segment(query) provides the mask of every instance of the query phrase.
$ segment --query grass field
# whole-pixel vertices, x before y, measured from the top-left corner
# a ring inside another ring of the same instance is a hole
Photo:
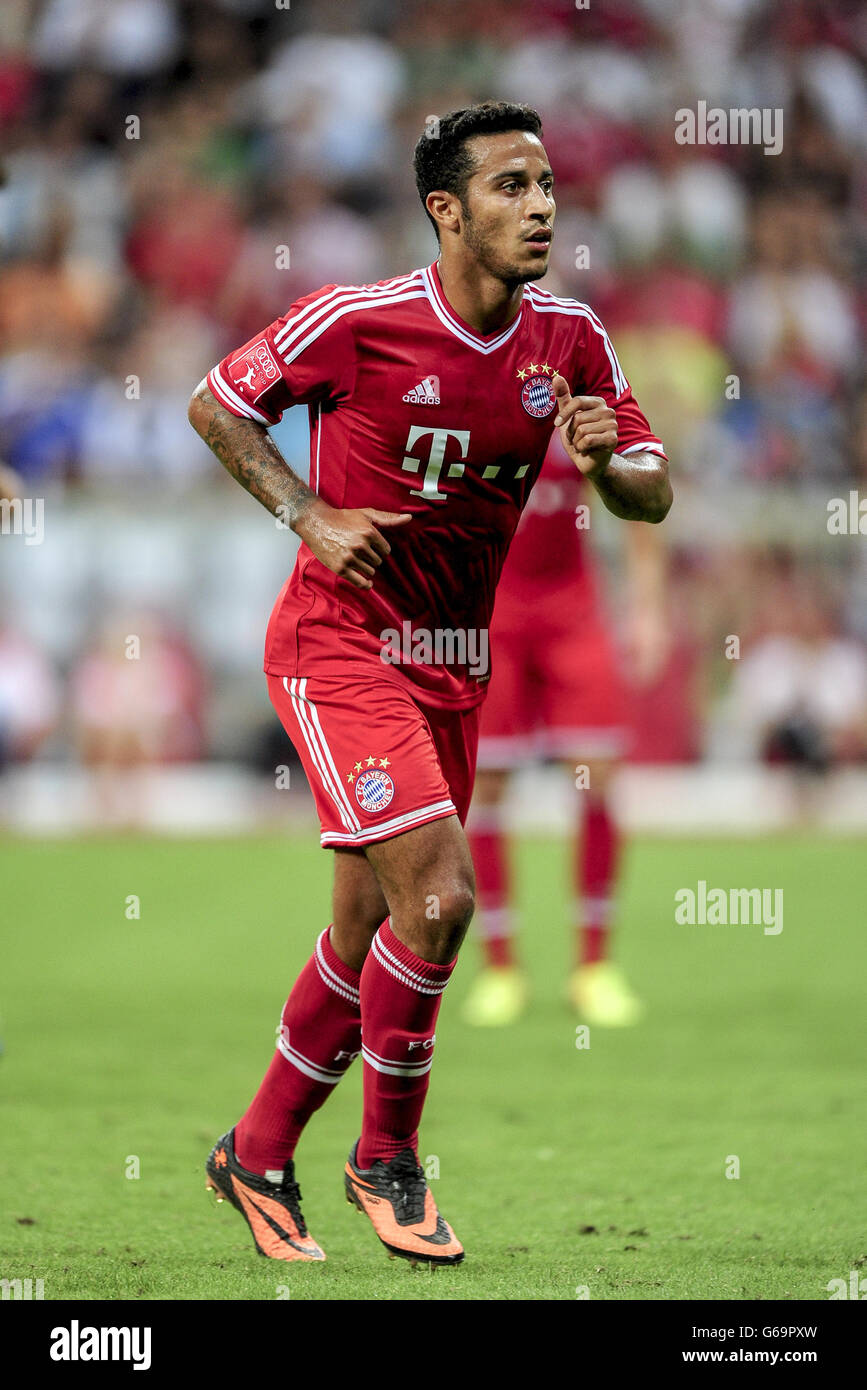
[[[575,1022],[561,1001],[567,956],[565,844],[524,839],[516,849],[524,943],[535,989],[532,1010],[514,1031],[473,1033],[457,1017],[476,953],[468,947],[443,1004],[420,1156],[440,1160],[434,1195],[469,1251],[463,1267],[429,1274],[386,1259],[369,1226],[344,1203],[341,1167],[359,1126],[361,1073],[358,1063],[301,1140],[297,1158],[307,1220],[329,1258],[323,1266],[286,1266],[257,1257],[240,1216],[205,1195],[202,1163],[213,1141],[240,1114],[268,1061],[282,1001],[328,915],[330,862],[312,838],[304,842],[252,839],[202,843],[116,839],[0,845],[4,930],[2,1010],[0,1205],[0,1277],[43,1278],[46,1299],[274,1299],[283,1285],[293,1299],[575,1299],[581,1289],[594,1300],[828,1298],[827,1282],[862,1266],[867,1248],[863,1218],[864,1100],[865,857],[863,844],[807,838],[734,843],[637,841],[630,846],[623,886],[619,956],[649,1006],[646,1023],[622,1034],[593,1029],[589,1048],[576,1048]],[[774,937],[757,926],[676,926],[674,891],[702,879],[713,885],[784,889],[784,930]],[[132,893],[140,898],[140,919],[127,919],[124,903]],[[137,1156],[141,1176],[125,1176]]]

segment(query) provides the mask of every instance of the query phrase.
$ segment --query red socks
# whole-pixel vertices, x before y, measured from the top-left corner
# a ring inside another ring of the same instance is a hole
[[[360,989],[363,1020],[364,1098],[363,1125],[357,1153],[358,1167],[368,1169],[377,1158],[387,1161],[408,1147],[417,1152],[418,1127],[428,1087],[435,1039],[435,1027],[441,999],[456,962],[437,966],[418,957],[393,934],[388,918],[375,935],[362,971]]]
[[[580,847],[575,858],[575,882],[581,900],[576,904],[577,950],[580,965],[595,964],[607,957],[613,902],[613,888],[618,865],[620,841],[619,830],[603,798],[596,798],[585,790],[583,826]]]
[[[255,1097],[235,1129],[235,1153],[243,1167],[277,1181],[291,1156],[306,1122],[325,1101],[360,1049],[364,1057],[364,1116],[357,1162],[367,1168],[378,1158],[389,1159],[407,1147],[417,1150],[418,1127],[427,1091],[440,1001],[456,961],[441,966],[421,960],[392,933],[388,919],[377,932],[360,977],[335,955],[327,928],[319,937],[314,955],[303,969],[284,1007],[278,1049]],[[364,1013],[364,1046],[361,1042],[361,1009]]]
[[[299,976],[284,1007],[277,1052],[252,1103],[235,1128],[235,1151],[239,1162],[250,1171],[277,1179],[293,1154],[301,1131],[312,1114],[323,1104],[360,1049],[359,975],[340,960],[330,943],[330,927],[321,933],[314,953]]]
[[[510,903],[510,889],[507,850],[502,811],[498,805],[474,807],[467,826],[467,832],[476,874],[478,899],[480,910],[476,928],[480,936],[487,966],[503,967],[515,964],[513,949],[514,915]]]
[[[235,1149],[239,1162],[252,1172],[279,1179],[309,1118],[321,1106],[360,1050],[364,1059],[364,1109],[357,1163],[367,1169],[378,1157],[387,1161],[408,1147],[417,1152],[418,1127],[428,1087],[440,1001],[456,961],[440,966],[419,958],[393,934],[388,918],[378,930],[360,976],[341,961],[330,943],[330,927],[321,933],[314,953],[299,976],[284,1007],[277,1051],[252,1103],[235,1128]],[[585,795],[580,849],[576,852],[574,869],[582,916],[579,932],[580,962],[587,965],[605,959],[620,835],[603,799]],[[473,817],[470,834],[482,910],[484,948],[489,966],[513,964],[507,855],[499,808],[485,807]]]
[[[620,842],[619,830],[603,798],[593,796],[589,791],[582,791],[581,836],[576,842],[574,859],[576,950],[580,965],[596,963],[606,958],[613,906],[613,889],[618,867]],[[474,810],[467,828],[476,874],[481,915],[479,928],[486,964],[494,968],[514,965],[514,915],[509,902],[510,892],[506,842],[500,807],[484,806]]]

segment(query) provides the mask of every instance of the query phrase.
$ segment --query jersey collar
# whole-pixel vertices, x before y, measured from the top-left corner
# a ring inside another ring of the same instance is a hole
[[[448,302],[443,290],[436,261],[421,271],[428,299],[434,312],[440,321],[447,329],[468,346],[484,354],[490,354],[510,339],[520,325],[524,311],[523,299],[517,315],[508,327],[495,335],[481,335],[456,314]]]

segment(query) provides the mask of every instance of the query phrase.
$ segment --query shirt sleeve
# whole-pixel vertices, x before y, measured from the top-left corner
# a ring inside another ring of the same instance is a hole
[[[354,338],[346,316],[342,311],[344,287],[329,285],[296,301],[287,313],[227,356],[211,370],[206,380],[215,397],[232,413],[267,426],[278,423],[284,411],[294,405],[328,399],[336,404],[350,395],[354,386],[356,359]]]
[[[652,431],[632,392],[606,330],[596,315],[585,306],[581,306],[584,312],[580,317],[574,361],[574,379],[569,381],[571,393],[602,397],[615,412],[618,431],[617,453],[623,455],[644,450],[667,458],[662,442]]]

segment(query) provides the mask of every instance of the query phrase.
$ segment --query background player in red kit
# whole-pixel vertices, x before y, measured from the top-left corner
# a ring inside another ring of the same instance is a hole
[[[668,647],[664,611],[664,555],[658,530],[630,522],[624,530],[627,583],[626,653],[618,653],[611,636],[586,537],[590,516],[589,491],[554,433],[539,479],[523,514],[498,586],[491,638],[494,672],[483,707],[473,805],[467,828],[476,872],[480,913],[473,928],[480,934],[485,963],[463,1004],[464,1019],[475,1026],[506,1026],[521,1016],[528,998],[528,982],[513,941],[515,923],[504,820],[505,798],[512,771],[536,757],[560,763],[575,786],[576,832],[572,842],[572,863],[575,966],[568,979],[568,1000],[588,1023],[623,1027],[638,1020],[642,1006],[608,953],[621,841],[612,798],[614,775],[629,744],[629,684],[645,685],[658,673]]]
[[[441,245],[438,262],[396,279],[362,287],[327,286],[308,296],[213,369],[191,398],[189,419],[234,477],[302,539],[296,565],[272,612],[264,664],[272,700],[303,761],[322,823],[322,844],[335,849],[333,915],[284,1006],[279,1047],[248,1111],[216,1145],[207,1163],[209,1183],[244,1214],[260,1252],[286,1260],[324,1258],[303,1220],[292,1155],[302,1129],[360,1051],[365,1065],[362,1130],[343,1171],[346,1192],[393,1255],[448,1265],[463,1259],[463,1248],[437,1210],[417,1158],[418,1127],[428,1084],[438,1010],[474,907],[474,872],[463,826],[472,792],[480,707],[489,673],[478,659],[503,559],[556,425],[571,459],[618,517],[660,521],[672,502],[666,463],[627,385],[604,329],[590,309],[532,287],[546,269],[556,204],[538,114],[526,107],[488,103],[446,116],[415,148],[415,182]],[[265,429],[298,402],[308,404],[311,427],[310,487],[293,474]],[[394,632],[406,637],[395,661]]]

